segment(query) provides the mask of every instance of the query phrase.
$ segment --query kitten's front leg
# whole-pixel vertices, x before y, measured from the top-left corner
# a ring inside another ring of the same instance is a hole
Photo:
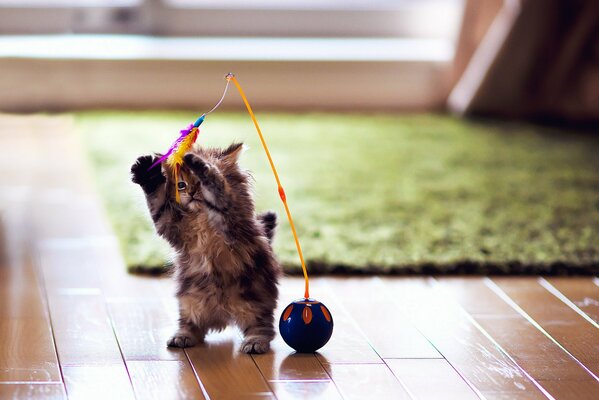
[[[171,243],[177,241],[176,235],[176,231],[170,232],[166,229],[169,225],[166,223],[175,211],[170,206],[167,192],[166,177],[164,176],[160,164],[150,168],[159,158],[155,156],[146,155],[138,158],[131,168],[132,180],[135,183],[140,185],[143,189],[151,216],[160,234],[164,235]],[[163,224],[159,228],[158,222],[162,219]]]
[[[138,158],[131,168],[132,182],[140,185],[147,196],[155,193],[157,189],[164,185],[166,179],[162,173],[160,165],[157,165],[150,169],[153,164],[158,158],[150,155],[145,155]]]
[[[240,347],[240,351],[244,353],[250,353],[261,354],[267,352],[270,348],[270,342],[275,338],[274,321],[272,311],[264,310],[263,312],[257,315],[245,324],[241,326],[245,338]]]
[[[201,330],[191,322],[180,318],[179,328],[175,334],[167,341],[167,346],[170,347],[186,348],[195,346],[198,342],[203,342],[206,332]]]
[[[184,296],[179,298],[179,327],[177,331],[167,342],[167,347],[177,347],[181,348],[192,347],[198,343],[203,341],[207,331],[198,327],[197,322],[192,320],[192,314],[191,310],[193,301]]]
[[[208,206],[218,212],[222,213],[226,212],[229,207],[229,199],[226,192],[226,185],[225,180],[218,169],[205,161],[197,155],[189,153],[184,158],[185,163],[201,181],[201,188],[204,199]]]

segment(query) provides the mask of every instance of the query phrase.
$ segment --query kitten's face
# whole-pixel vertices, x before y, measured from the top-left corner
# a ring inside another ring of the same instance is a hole
[[[229,187],[235,190],[239,185],[234,182],[229,182],[229,180],[242,177],[245,178],[245,174],[241,170],[237,162],[240,155],[243,150],[243,146],[240,142],[232,145],[225,149],[201,148],[197,147],[189,151],[201,157],[204,161],[217,169],[225,179]],[[184,164],[181,168],[176,190],[178,191],[180,198],[180,205],[183,210],[190,212],[201,212],[206,206],[204,202],[204,197],[202,193],[202,187],[200,179]],[[167,168],[166,172],[169,183],[169,196],[175,197],[175,183],[173,179],[171,170]]]
[[[201,184],[199,180],[187,167],[183,166],[180,173],[177,188],[180,198],[180,204],[183,209],[187,211],[197,212],[201,211],[204,206],[203,201],[203,197],[201,189]]]

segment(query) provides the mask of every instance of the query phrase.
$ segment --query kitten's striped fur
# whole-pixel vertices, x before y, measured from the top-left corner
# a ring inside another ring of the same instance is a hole
[[[148,207],[158,234],[168,241],[175,251],[174,276],[177,282],[177,294],[180,312],[179,329],[167,344],[176,347],[190,347],[203,340],[208,330],[220,330],[232,323],[239,325],[245,337],[240,351],[260,353],[267,351],[274,336],[274,312],[278,295],[277,283],[281,270],[270,245],[276,224],[276,214],[269,212],[259,215],[255,213],[248,173],[240,169],[237,161],[242,149],[242,144],[234,144],[225,149],[196,148],[185,155],[180,178],[187,186],[179,192],[181,200],[179,205],[175,200],[175,185],[167,164],[147,170],[158,157],[148,156],[139,157],[131,169],[133,182],[141,186],[146,196]]]

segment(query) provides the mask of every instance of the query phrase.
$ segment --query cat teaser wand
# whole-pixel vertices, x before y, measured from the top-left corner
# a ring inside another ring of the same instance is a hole
[[[180,131],[180,136],[169,149],[151,168],[165,160],[173,169],[175,185],[176,199],[179,203],[178,191],[176,190],[180,168],[183,162],[183,157],[191,148],[197,139],[200,125],[204,120],[206,116],[218,108],[225,98],[230,82],[234,83],[245,105],[255,127],[276,181],[279,195],[283,204],[293,234],[296,247],[301,264],[305,281],[304,297],[294,301],[285,308],[279,320],[279,328],[281,335],[287,344],[298,352],[307,353],[314,352],[326,344],[332,335],[333,327],[333,320],[330,312],[325,305],[309,296],[309,279],[300,243],[290,210],[287,203],[286,195],[262,132],[251,107],[243,90],[234,74],[228,73],[225,78],[227,82],[222,97],[211,110],[203,114],[192,124],[186,129]]]

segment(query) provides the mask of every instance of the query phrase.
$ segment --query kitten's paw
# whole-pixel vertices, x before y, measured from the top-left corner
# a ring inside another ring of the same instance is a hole
[[[162,174],[161,168],[158,164],[154,168],[150,168],[158,158],[150,155],[146,155],[138,158],[131,168],[131,176],[132,182],[140,185],[145,190],[151,192],[157,188],[162,183],[166,182],[166,178]]]
[[[167,341],[167,346],[170,347],[184,348],[191,347],[195,346],[199,341],[194,337],[178,333],[177,333]]]
[[[249,354],[253,353],[254,354],[259,354],[266,353],[270,348],[270,340],[266,338],[252,337],[254,338],[249,338],[243,341],[240,348],[241,352]]]
[[[189,153],[184,156],[184,162],[199,178],[205,175],[209,168],[209,165],[200,157],[191,153]]]

